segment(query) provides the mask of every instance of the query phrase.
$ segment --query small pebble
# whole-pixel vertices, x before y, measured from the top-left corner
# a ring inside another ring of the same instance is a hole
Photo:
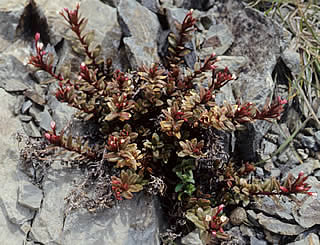
[[[240,207],[238,207],[232,211],[230,216],[230,220],[231,224],[235,225],[239,225],[242,224],[242,223],[247,221],[247,214],[244,208]]]
[[[28,101],[24,102],[21,108],[22,115],[23,114],[25,114],[29,109],[32,105],[33,104],[31,100],[26,100]]]

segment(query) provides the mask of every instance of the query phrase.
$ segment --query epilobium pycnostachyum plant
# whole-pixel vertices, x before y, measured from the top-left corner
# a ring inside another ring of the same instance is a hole
[[[222,227],[229,221],[223,210],[225,206],[237,204],[248,205],[250,200],[265,195],[274,197],[282,195],[288,196],[299,193],[314,194],[309,192],[310,186],[305,183],[307,177],[301,172],[296,179],[290,174],[282,184],[274,178],[264,180],[256,179],[247,182],[246,176],[256,168],[250,163],[234,163],[219,156],[223,151],[219,137],[213,132],[222,131],[228,132],[245,128],[245,124],[260,120],[269,120],[279,118],[286,100],[278,97],[271,103],[267,102],[262,109],[258,109],[252,102],[217,105],[215,98],[220,88],[235,78],[228,69],[218,70],[215,64],[218,60],[214,53],[202,62],[196,62],[192,70],[184,66],[184,56],[191,52],[184,45],[191,40],[197,22],[190,10],[181,24],[176,23],[177,33],[169,33],[167,54],[162,65],[158,64],[143,66],[132,72],[125,72],[114,70],[110,59],[104,60],[100,55],[101,45],[93,46],[93,32],[86,32],[85,28],[88,20],[80,16],[78,4],[74,10],[65,9],[60,13],[76,36],[78,43],[73,49],[85,55],[85,60],[80,66],[79,73],[73,74],[66,69],[58,73],[53,65],[54,58],[52,54],[45,52],[39,32],[35,36],[36,53],[30,57],[29,64],[48,73],[59,82],[55,95],[58,100],[79,110],[78,117],[86,122],[98,125],[99,138],[94,145],[80,137],[66,134],[64,130],[58,133],[54,122],[50,123],[52,130],[45,133],[45,137],[51,145],[76,153],[82,161],[96,162],[98,166],[93,170],[99,172],[95,175],[105,180],[103,192],[107,193],[102,200],[110,206],[117,200],[131,199],[134,193],[144,190],[154,195],[158,194],[163,202],[163,207],[169,218],[169,223],[175,227],[174,232],[185,234],[197,227],[200,231],[200,236],[204,244],[208,244],[211,239],[228,239]],[[100,205],[98,200],[94,200],[96,205]]]

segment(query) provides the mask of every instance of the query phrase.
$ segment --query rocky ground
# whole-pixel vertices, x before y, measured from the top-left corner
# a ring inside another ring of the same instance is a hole
[[[0,241],[2,245],[31,244],[115,244],[119,245],[142,244],[160,244],[159,236],[162,220],[158,202],[140,194],[133,200],[122,202],[114,208],[93,214],[81,209],[65,213],[65,198],[83,177],[81,169],[62,167],[57,160],[42,176],[35,163],[22,167],[18,157],[25,137],[41,138],[44,131],[50,130],[50,122],[54,119],[59,130],[71,120],[76,110],[58,102],[52,93],[56,85],[42,72],[33,73],[27,65],[29,55],[33,52],[33,35],[37,30],[46,41],[47,49],[57,55],[56,66],[61,67],[63,63],[69,63],[76,70],[82,59],[72,52],[72,42],[67,38],[71,33],[58,13],[64,7],[72,9],[77,4],[75,0],[36,1],[37,11],[34,4],[21,0],[6,1],[0,0],[0,150]],[[275,79],[276,70],[299,73],[299,54],[292,50],[290,45],[292,38],[288,31],[256,10],[247,7],[239,1],[211,1],[173,0],[169,1],[145,0],[81,0],[81,14],[89,18],[88,28],[95,30],[97,43],[101,43],[106,56],[113,58],[116,66],[123,69],[134,68],[140,65],[159,61],[165,47],[165,41],[169,31],[174,29],[174,21],[182,21],[188,8],[195,8],[194,15],[199,21],[194,41],[190,46],[194,51],[186,58],[186,63],[192,67],[197,55],[202,58],[214,52],[221,57],[220,66],[227,66],[239,78],[224,88],[219,100],[235,101],[236,97],[263,105],[267,98],[275,94],[286,98],[288,94],[288,84],[286,80]],[[244,209],[239,207],[232,212],[228,233],[234,237],[228,244],[319,244],[320,224],[320,166],[319,158],[320,140],[319,126],[305,114],[301,115],[299,105],[293,101],[289,103],[281,120],[276,124],[257,122],[244,133],[233,135],[233,148],[246,160],[264,159],[265,163],[258,167],[255,174],[259,177],[272,176],[282,179],[290,172],[295,176],[301,171],[309,175],[308,182],[319,197],[297,196],[299,206],[287,198],[282,198],[277,205],[268,196]],[[181,240],[184,245],[201,244],[194,232]],[[272,154],[296,131],[295,139],[279,154]],[[320,109],[316,115],[320,118]]]

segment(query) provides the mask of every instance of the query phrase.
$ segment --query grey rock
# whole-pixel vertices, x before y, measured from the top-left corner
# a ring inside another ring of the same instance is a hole
[[[297,166],[290,170],[289,173],[293,174],[294,177],[297,177],[300,172],[304,172],[305,175],[309,175],[313,173],[314,170],[320,168],[320,164],[319,160],[311,158],[308,158],[304,163]],[[287,174],[286,173],[282,179],[283,180],[287,177],[288,173]]]
[[[264,139],[261,144],[262,145],[261,148],[263,152],[263,155],[268,156],[275,152],[277,150],[278,146],[275,144],[269,141]]]
[[[280,169],[276,168],[272,168],[274,169],[271,169],[271,177],[275,177],[275,178],[279,177],[281,173]]]
[[[197,245],[202,244],[202,242],[199,236],[199,232],[200,231],[197,230],[193,231],[188,234],[181,239],[181,243],[185,245]]]
[[[247,236],[250,237],[255,236],[255,233],[254,229],[253,229],[246,225],[242,224],[241,226],[240,224],[240,230],[243,236]]]
[[[9,192],[8,194],[2,194],[0,200],[1,198],[1,205],[5,211],[5,213],[7,217],[10,221],[11,222],[18,225],[21,225],[26,222],[32,219],[34,215],[34,212],[30,210],[30,209],[20,205],[21,204],[17,204],[17,195],[13,197],[13,191],[17,191],[17,184],[12,182],[11,184],[10,182],[6,185],[10,185],[12,186],[8,186]]]
[[[239,74],[242,68],[243,69],[248,63],[248,58],[243,56],[219,56],[219,60],[214,64],[218,66],[216,67],[219,69],[223,69],[227,66],[231,73],[234,73]]]
[[[250,245],[267,245],[267,242],[263,240],[260,240],[253,236],[251,237],[250,238]]]
[[[287,154],[285,153],[287,152],[283,152],[281,153],[280,153],[278,157],[278,161],[282,164],[286,164],[288,162],[289,158]]]
[[[274,81],[270,80],[272,71],[276,63],[277,58],[280,57],[282,51],[280,42],[284,37],[284,30],[278,24],[267,18],[260,12],[250,8],[243,8],[243,5],[237,1],[229,1],[229,5],[226,5],[225,12],[220,13],[221,16],[227,14],[228,18],[224,20],[231,30],[234,40],[235,46],[234,44],[230,51],[230,55],[237,55],[246,57],[248,60],[248,64],[246,68],[240,75],[238,79],[237,85],[240,85],[242,91],[246,91],[241,94],[241,98],[245,101],[253,101],[259,104],[264,104],[265,100],[269,97],[274,86]]]
[[[295,219],[297,223],[301,226],[305,228],[309,228],[317,224],[320,224],[320,220],[318,218],[320,214],[320,183],[315,176],[311,176],[307,179],[306,183],[310,184],[312,188],[308,191],[318,194],[315,196],[309,197],[305,195],[302,197],[303,203],[301,207],[297,205],[292,208],[292,212]],[[307,198],[307,200],[303,199]]]
[[[76,111],[76,109],[65,104],[59,103],[55,109],[53,110],[52,117],[53,121],[57,122],[56,123],[56,127],[58,132],[60,132],[64,127],[68,125],[68,123],[71,119]]]
[[[155,13],[159,13],[160,11],[160,4],[158,0],[137,0],[140,4],[147,8],[151,11]]]
[[[316,131],[314,135],[315,137],[315,139],[318,145],[320,145],[320,131]]]
[[[0,230],[1,228],[0,237],[0,241],[2,241],[2,244],[5,245],[22,245],[25,239],[25,234],[20,230],[19,226],[16,225],[9,221],[4,212],[0,208]],[[4,242],[5,240],[5,244]]]
[[[50,123],[52,122],[52,118],[50,114],[46,108],[45,107],[44,111],[40,112],[39,115],[39,120],[40,120],[39,124],[40,128],[44,129],[46,131],[52,130],[51,129]]]
[[[172,7],[167,9],[167,20],[169,25],[169,29],[176,34],[178,33],[177,28],[176,30],[175,22],[182,23],[185,17],[188,12],[188,10],[182,8],[178,8]]]
[[[55,96],[49,94],[48,99],[48,106],[52,111],[52,120],[56,122],[57,133],[58,132],[59,132],[69,123],[73,116],[78,110],[77,109],[72,107],[65,103],[62,103],[57,100]],[[49,93],[53,93],[54,92],[57,85],[53,84],[51,85],[49,89]]]
[[[23,123],[22,125],[26,134],[31,137],[42,137],[42,136],[39,131],[36,125],[31,121],[27,123]]]
[[[274,163],[273,163],[272,159],[267,159],[264,165],[263,166],[264,170],[270,172],[272,171],[272,169],[276,168]]]
[[[33,104],[31,108],[29,110],[29,115],[31,115],[33,119],[37,126],[38,124],[39,126],[40,120],[41,122],[40,115],[41,111],[42,113],[42,109],[40,109],[37,105]]]
[[[32,117],[28,115],[19,115],[19,118],[22,122],[26,122],[27,123],[31,121],[32,119]]]
[[[42,191],[37,187],[29,182],[23,181],[20,184],[18,192],[18,203],[33,210],[36,210],[40,208],[41,201],[43,196],[42,193]]]
[[[25,91],[24,94],[26,97],[27,98],[31,100],[35,103],[41,106],[42,106],[47,103],[46,102],[44,98],[36,91],[29,89]]]
[[[120,2],[120,0],[100,0],[104,3],[107,4],[112,7],[117,7]]]
[[[32,105],[33,104],[31,100],[28,100],[24,102],[21,108],[21,113],[24,114],[29,110]]]
[[[274,215],[286,220],[291,221],[293,220],[293,216],[291,214],[291,210],[293,205],[290,201],[289,203],[285,198],[283,198],[279,200],[279,204],[276,204],[270,197],[266,196],[265,196],[261,199],[260,203],[257,203],[254,205],[255,209],[271,215]]]
[[[49,1],[41,0],[36,2],[37,6],[40,10],[47,22],[50,27],[50,44],[54,46],[59,43],[66,34],[66,33],[72,35],[71,32],[72,33],[65,21],[58,13],[64,9],[62,8],[69,8],[67,9],[73,10],[75,7],[78,1],[74,0],[69,0]]]
[[[154,62],[159,62],[159,59],[157,45],[157,41],[160,29],[160,25],[158,21],[157,16],[139,3],[135,1],[122,0],[118,6],[118,11],[120,20],[120,24],[124,33],[125,37],[123,40],[130,63],[132,67],[136,67],[144,64],[149,65]]]
[[[314,137],[312,136],[307,136],[303,135],[300,140],[301,140],[302,145],[307,148],[312,149],[315,147],[316,142]]]
[[[17,203],[18,180],[17,171],[17,166],[19,159],[19,151],[17,142],[15,136],[17,130],[21,130],[21,126],[19,120],[13,116],[11,109],[16,101],[15,97],[5,92],[4,89],[0,88],[0,102],[1,106],[0,121],[0,185],[4,188],[0,188],[0,230],[1,228],[0,237],[0,241],[4,244],[22,245],[25,236],[18,226],[33,218],[33,213],[28,209],[23,207]]]
[[[301,240],[286,244],[289,245],[313,245],[320,244],[318,235],[314,234],[315,233],[311,233],[303,239],[301,239]]]
[[[230,229],[230,230],[224,232],[229,235],[230,235],[231,239],[227,242],[230,244],[245,245],[247,244],[245,239],[242,235],[241,237],[241,232],[239,227],[237,226],[235,226]]]
[[[210,0],[183,0],[183,4],[182,7],[186,9],[195,9],[202,10],[207,9],[211,6],[213,5],[214,1]],[[175,1],[178,2],[180,1]]]
[[[320,169],[316,170],[315,170],[313,175],[319,179],[320,177]]]
[[[248,217],[249,218],[252,220],[257,220],[257,215],[254,210],[249,210],[247,211]]]
[[[117,244],[121,245],[134,244],[155,244],[159,244],[158,237],[159,233],[158,228],[158,215],[157,211],[159,208],[155,206],[155,202],[143,195],[139,195],[133,199],[128,201],[123,201],[113,208],[96,214],[90,213],[88,211],[81,209],[76,210],[71,213],[65,213],[65,198],[74,187],[74,183],[79,181],[82,174],[79,170],[64,168],[56,162],[49,171],[48,176],[43,183],[43,188],[44,196],[41,208],[35,217],[30,234],[34,240],[45,244],[62,244],[66,245],[75,243],[88,245],[93,244]]]
[[[1,54],[0,57],[0,88],[4,89],[8,92],[13,92],[24,91],[29,88],[28,87],[25,83],[26,78],[28,73],[26,69],[21,62],[11,55],[7,55]]]
[[[299,159],[290,147],[289,147],[281,153],[279,155],[277,158],[280,164],[286,164],[284,165],[289,166],[288,164],[295,166],[295,164],[300,164],[300,160]]]
[[[299,74],[301,69],[300,60],[300,54],[294,50],[290,49],[292,48],[287,48],[283,53],[281,57],[282,57],[282,59],[286,65],[291,71],[294,74]]]
[[[278,59],[283,51],[288,45],[288,35],[284,29],[270,19],[266,18],[262,13],[253,9],[244,6],[241,1],[228,1],[224,6],[219,13],[218,21],[228,25],[234,38],[234,44],[228,51],[228,55],[247,57],[248,63],[239,75],[237,81],[232,82],[235,97],[239,97],[243,101],[251,101],[256,103],[260,106],[264,105],[268,97],[270,97],[274,88],[275,83],[273,82],[271,74],[276,64]],[[256,152],[262,138],[271,126],[271,124],[266,122],[258,122],[249,128],[251,135],[246,134],[238,135],[239,141],[236,145],[243,146],[236,150],[242,159],[255,161],[257,157]],[[244,141],[249,142],[245,145]],[[283,42],[284,38],[287,41]]]
[[[156,212],[157,208],[154,205],[154,201],[149,200],[146,196],[140,195],[129,201],[123,201],[113,208],[105,210],[101,213],[94,214],[82,209],[76,210],[74,212],[65,214],[65,203],[64,199],[73,188],[74,181],[78,182],[82,172],[72,169],[65,169],[57,164],[48,172],[48,178],[44,181],[43,186],[44,197],[42,207],[37,214],[34,220],[31,232],[33,239],[42,243],[69,244],[83,244],[87,245],[94,244],[117,244],[121,245],[134,244],[159,244],[158,237],[159,233]]]
[[[264,173],[263,168],[259,167],[256,167],[256,168],[255,172],[257,176],[263,178],[264,177]]]
[[[1,0],[0,3],[0,53],[6,50],[12,43],[15,39],[16,29],[17,26],[22,12],[24,7],[24,2],[20,0],[16,0],[10,1]]]
[[[229,28],[229,26],[223,23],[218,23],[220,24],[213,25],[210,27],[206,34],[204,44],[203,42],[202,48],[200,52],[200,57],[205,58],[203,57],[209,56],[213,53],[214,53],[218,55],[222,55],[229,49],[232,44],[234,39],[232,33]]]
[[[131,200],[122,202],[118,206],[97,215],[90,214],[86,211],[81,211],[71,214],[66,217],[62,239],[63,240],[62,244],[71,245],[76,243],[80,245],[99,244],[108,244],[131,245],[139,244],[144,245],[154,244],[155,245],[159,245],[160,243],[158,239],[159,234],[158,225],[158,221],[155,203],[145,196],[140,194]],[[99,232],[103,230],[105,232]]]
[[[83,57],[81,57],[73,52],[72,52],[71,48],[72,44],[71,40],[75,39],[74,33],[70,29],[66,22],[62,16],[57,13],[61,12],[65,8],[71,10],[75,9],[76,5],[79,1],[74,0],[70,0],[48,1],[40,0],[36,1],[37,9],[39,9],[42,16],[47,22],[50,29],[49,33],[47,38],[49,43],[46,48],[46,50],[54,54],[55,60],[57,64],[57,71],[61,71],[60,70],[64,64],[70,65],[73,70],[79,69],[79,65],[81,62]],[[97,32],[97,37],[100,37],[104,30],[111,28],[111,21],[108,25],[101,25],[95,29],[96,34]],[[41,72],[37,73],[36,81],[40,77],[42,81],[46,80],[47,74]],[[105,15],[105,19],[107,19],[111,16],[114,16],[110,12],[110,15]],[[90,17],[95,18],[100,16],[92,14]],[[30,51],[23,55],[28,58]],[[89,27],[84,32],[90,31],[91,28]],[[94,0],[92,5],[92,6],[96,5]],[[88,26],[91,26],[89,20]],[[84,17],[88,17],[90,16],[82,16]],[[82,9],[79,10],[82,12]],[[109,7],[105,5],[103,6]]]
[[[283,236],[273,233],[267,230],[264,230],[264,239],[270,243],[271,244],[280,244],[280,240],[281,241]]]
[[[17,115],[21,114],[21,110],[22,106],[25,101],[25,97],[22,95],[18,95],[20,96],[16,96],[16,102],[13,108],[13,112],[14,116],[18,116]]]
[[[249,223],[253,224],[255,226],[260,226],[257,220],[258,219],[257,216],[256,212],[253,210],[247,210],[246,213],[247,211],[247,215]]]
[[[32,227],[30,234],[35,241],[47,244],[53,243],[54,244],[62,244],[61,239],[62,239],[64,219],[64,212],[65,204],[64,199],[71,190],[73,181],[79,179],[81,174],[78,170],[68,169],[63,170],[59,165],[60,164],[56,162],[49,171],[47,178],[43,183],[43,196],[42,206],[37,213],[34,219]]]
[[[269,129],[270,125],[270,123],[265,121],[257,121],[255,122],[247,125],[248,129],[246,130],[236,132],[236,136],[237,140],[235,146],[236,146],[235,151],[238,156],[242,159],[246,161],[257,161],[258,153],[256,152],[260,151],[259,147],[261,139],[262,139]]]
[[[221,93],[217,93],[216,96],[216,103],[219,105],[223,105],[225,101],[227,101],[231,103],[235,103],[236,101],[236,100],[233,95],[232,88],[231,84],[227,84],[221,88]]]
[[[175,7],[178,8],[182,8],[184,0],[160,0],[161,7],[167,9]]]
[[[308,149],[297,149],[297,151],[300,156],[302,160],[306,160],[309,156],[306,150]]]
[[[95,45],[101,44],[102,48],[101,56],[105,58],[105,57],[112,58],[114,63],[118,63],[120,58],[118,51],[120,44],[120,40],[122,35],[121,28],[118,22],[117,17],[117,9],[109,6],[105,4],[98,0],[86,0],[81,2],[80,6],[80,10],[83,16],[87,17],[89,19],[87,27],[86,26],[87,30],[95,30],[95,36],[94,41]]]
[[[290,236],[295,235],[297,235],[305,230],[305,229],[299,226],[300,225],[295,225],[283,222],[271,217],[265,216],[264,214],[260,213],[257,215],[259,224],[264,228],[272,232],[277,234]]]

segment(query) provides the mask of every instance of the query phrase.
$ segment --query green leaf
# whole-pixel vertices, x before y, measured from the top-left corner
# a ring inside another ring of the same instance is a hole
[[[196,189],[194,185],[192,184],[188,184],[185,189],[184,193],[189,194],[191,197],[192,194]]]
[[[180,192],[182,189],[184,185],[182,183],[178,184],[175,188],[175,192]]]
[[[176,47],[176,43],[177,44],[175,36],[170,35],[168,36],[168,40],[169,44],[173,47]]]
[[[85,43],[89,46],[93,40],[94,39],[94,35],[95,35],[93,30],[91,31],[86,34],[85,35],[84,39]]]
[[[84,121],[87,121],[91,119],[94,115],[95,114],[91,113],[87,115],[84,119]]]
[[[102,50],[100,43],[99,46],[98,44],[92,52],[94,58],[98,57],[100,55],[101,51],[101,48]]]
[[[176,54],[175,50],[171,47],[169,47],[168,50],[172,55],[176,55]]]
[[[115,112],[110,112],[112,113],[107,114],[104,119],[105,120],[110,121],[118,117],[119,115],[119,113]]]
[[[72,135],[69,135],[67,141],[67,147],[68,149],[72,149]]]
[[[178,56],[182,57],[187,55],[192,52],[190,51],[192,50],[186,49],[181,52],[179,52]]]
[[[187,211],[186,218],[192,222],[197,227],[201,230],[206,230],[206,228],[203,222],[202,223],[194,213],[190,212]]]
[[[82,22],[79,29],[80,31],[80,33],[84,30],[88,22],[88,19],[83,18],[85,19],[81,20]]]
[[[130,185],[129,190],[131,192],[138,192],[142,190],[143,188],[144,187],[140,184],[136,184],[134,185]]]
[[[156,99],[156,100],[155,106],[159,107],[157,106],[161,106],[165,103],[164,102],[158,99]]]
[[[127,112],[120,112],[119,114],[119,118],[121,121],[125,121],[130,119],[131,118],[131,114]]]

